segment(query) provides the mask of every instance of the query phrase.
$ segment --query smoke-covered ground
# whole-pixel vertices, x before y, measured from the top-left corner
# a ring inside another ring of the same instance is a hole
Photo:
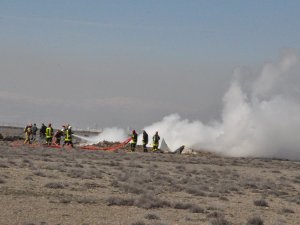
[[[287,51],[280,56],[277,61],[265,63],[261,68],[256,71],[252,71],[248,69],[236,69],[230,86],[223,98],[223,108],[220,121],[212,121],[208,123],[204,123],[200,121],[191,121],[181,118],[179,114],[174,114],[166,116],[162,120],[144,128],[148,132],[150,139],[156,130],[164,138],[169,146],[173,150],[182,145],[198,150],[206,150],[232,156],[272,157],[277,158],[300,159],[300,139],[298,133],[300,129],[300,58],[295,52]],[[118,128],[107,128],[98,136],[88,139],[89,143],[97,143],[102,140],[115,141],[120,141],[128,138],[128,131]],[[139,140],[141,144],[141,135]]]

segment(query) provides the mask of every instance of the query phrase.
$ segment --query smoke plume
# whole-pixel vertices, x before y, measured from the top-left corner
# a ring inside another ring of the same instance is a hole
[[[143,128],[148,132],[150,140],[155,131],[159,132],[160,136],[164,138],[171,149],[175,150],[179,146],[184,145],[194,149],[212,151],[231,156],[275,157],[279,158],[300,159],[300,140],[299,136],[300,126],[300,78],[299,74],[300,62],[298,55],[290,51],[285,53],[275,62],[265,63],[257,73],[246,73],[239,68],[235,72],[230,86],[223,98],[223,108],[220,121],[213,121],[207,124],[200,121],[190,121],[186,119],[182,119],[178,114],[173,114],[165,117],[159,122],[154,123],[150,126]]]

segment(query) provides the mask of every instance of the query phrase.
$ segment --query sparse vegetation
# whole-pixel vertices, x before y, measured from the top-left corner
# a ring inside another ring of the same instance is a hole
[[[48,183],[44,186],[51,189],[64,189],[64,185],[60,183],[52,182]]]
[[[149,220],[160,220],[160,217],[155,214],[152,214],[150,213],[146,215],[145,218]]]
[[[215,218],[217,219],[212,219],[211,222],[212,225],[230,225],[231,223],[225,219],[223,218]]]
[[[254,203],[255,206],[266,207],[268,207],[269,206],[266,200],[262,199],[258,199],[260,200],[255,200]]]
[[[21,205],[32,204],[32,198],[35,205],[42,204],[51,204],[52,210],[57,215],[61,215],[60,209],[65,206],[68,211],[64,217],[66,223],[72,224],[69,218],[79,218],[76,213],[72,215],[68,212],[78,212],[83,208],[90,209],[84,212],[91,221],[85,221],[91,224],[99,224],[92,219],[95,212],[101,216],[101,222],[108,224],[121,223],[126,224],[143,223],[149,225],[176,224],[184,224],[188,225],[201,224],[223,225],[234,224],[261,225],[259,217],[246,218],[232,216],[232,210],[236,210],[237,200],[242,196],[242,200],[238,205],[254,202],[251,206],[239,208],[241,215],[248,215],[249,211],[268,210],[260,207],[270,207],[264,223],[273,224],[270,218],[276,218],[276,212],[286,220],[277,224],[293,224],[299,213],[300,198],[298,194],[300,190],[299,184],[300,176],[295,172],[300,170],[299,162],[290,161],[240,158],[229,158],[203,154],[190,156],[147,153],[138,152],[127,154],[121,150],[117,153],[97,151],[85,151],[77,149],[64,150],[47,148],[38,149],[25,147],[19,148],[4,147],[0,145],[0,203],[5,204],[6,199],[10,199],[10,207],[19,204],[15,199],[22,199]],[[7,213],[3,209],[0,220],[0,224],[17,224],[18,222]],[[33,219],[26,217],[25,213],[14,208],[17,215],[24,221]],[[53,217],[52,221],[60,222]],[[120,212],[121,217],[114,212]],[[139,216],[134,215],[135,210]],[[44,224],[50,224],[49,220]]]
[[[254,217],[249,218],[246,224],[247,225],[263,225],[264,223],[262,219],[258,216],[254,216]]]

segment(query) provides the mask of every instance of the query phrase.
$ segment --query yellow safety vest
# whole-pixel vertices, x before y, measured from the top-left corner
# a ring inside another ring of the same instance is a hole
[[[53,131],[51,127],[47,127],[46,130],[46,138],[52,138],[53,134]]]

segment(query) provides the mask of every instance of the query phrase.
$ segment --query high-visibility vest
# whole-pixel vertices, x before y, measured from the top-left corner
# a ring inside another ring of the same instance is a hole
[[[153,138],[153,145],[158,145],[160,139],[159,135],[154,135]]]
[[[71,134],[71,130],[70,129],[66,129],[65,134],[65,139],[63,140],[67,141],[71,141],[72,139]]]
[[[137,134],[135,133],[133,134],[132,135],[132,143],[135,143],[133,144],[137,143]]]
[[[46,130],[46,138],[52,138],[53,134],[53,130],[52,127],[47,127]]]

